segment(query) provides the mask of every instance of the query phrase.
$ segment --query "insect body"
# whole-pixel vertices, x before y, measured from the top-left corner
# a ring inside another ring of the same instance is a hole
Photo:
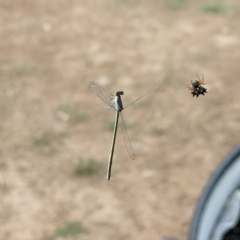
[[[160,87],[160,84],[155,87],[150,89],[125,107],[123,107],[121,96],[121,95],[125,95],[123,91],[116,91],[114,95],[111,94],[111,93],[104,89],[99,85],[97,83],[91,82],[89,86],[93,93],[97,96],[108,106],[114,109],[116,112],[115,122],[113,136],[112,144],[109,158],[107,174],[107,180],[110,180],[111,176],[111,173],[112,163],[114,151],[116,139],[117,130],[118,126],[119,114],[120,116],[122,131],[122,133],[126,149],[130,157],[134,160],[135,156],[127,131],[125,122],[123,116],[122,111],[148,94]]]
[[[188,88],[189,88],[189,89],[191,92],[193,97],[196,96],[198,97],[200,95],[204,95],[204,93],[207,93],[207,89],[202,86],[203,85],[205,85],[204,79],[203,75],[201,79],[198,76],[198,80],[191,81],[191,83]]]

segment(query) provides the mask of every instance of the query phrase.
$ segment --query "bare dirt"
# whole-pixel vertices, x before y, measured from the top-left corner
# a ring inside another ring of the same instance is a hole
[[[62,236],[58,239],[104,240],[108,239],[169,240],[183,240],[187,238],[192,216],[199,196],[210,175],[231,149],[240,142],[240,113],[240,4],[238,0],[228,1],[223,12],[208,14],[200,9],[210,1],[189,1],[178,9],[176,4],[182,1],[131,0],[31,1],[23,0],[19,1],[1,0],[0,5],[0,201],[0,240],[43,240],[50,236],[56,240],[55,230],[75,221],[80,222],[88,230],[88,234],[79,234],[75,236]],[[104,108],[100,100],[92,94],[88,88],[90,81],[96,82],[109,90],[124,90],[123,100],[125,105],[150,87],[161,84],[160,88],[123,112],[136,157],[133,162],[127,154],[120,131],[117,138],[111,182],[105,179],[112,132],[107,129],[114,119],[114,110]],[[79,158],[92,158],[102,164],[103,168],[96,174],[88,176],[75,175],[75,170]],[[205,78],[207,94],[194,99],[186,86],[201,73]],[[87,119],[73,120],[79,108]],[[74,112],[62,111],[64,106]]]

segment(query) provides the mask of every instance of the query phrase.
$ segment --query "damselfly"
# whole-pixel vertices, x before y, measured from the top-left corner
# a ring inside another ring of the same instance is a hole
[[[93,82],[91,82],[89,86],[92,91],[96,95],[108,106],[114,109],[116,112],[115,122],[114,127],[112,144],[110,154],[108,165],[107,176],[107,180],[110,180],[111,176],[111,172],[113,156],[114,152],[116,137],[117,130],[118,126],[119,115],[120,115],[121,121],[122,134],[126,149],[129,155],[132,159],[135,159],[135,155],[128,135],[126,125],[123,116],[122,111],[146,95],[153,91],[157,89],[160,85],[158,85],[154,87],[147,91],[135,100],[129,104],[125,107],[123,107],[121,96],[125,93],[122,91],[117,91],[113,94],[112,94],[103,88],[99,85]]]

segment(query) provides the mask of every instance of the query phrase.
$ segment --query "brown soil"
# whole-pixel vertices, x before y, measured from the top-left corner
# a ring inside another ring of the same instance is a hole
[[[182,1],[130,0],[112,0],[26,1],[0,0],[0,7],[0,181],[0,240],[40,240],[52,235],[55,230],[73,221],[79,221],[89,230],[89,234],[61,237],[65,239],[104,240],[108,239],[169,240],[186,240],[197,200],[210,175],[230,150],[239,143],[240,110],[240,5],[239,0],[228,0],[224,12],[208,14],[200,9],[210,1],[189,1],[180,9],[173,4]],[[116,145],[111,182],[105,179],[112,134],[106,127],[111,125],[114,118],[114,110],[102,108],[102,102],[90,92],[88,85],[91,80],[110,90],[124,90],[123,100],[126,105],[147,89],[160,83],[159,89],[123,112],[136,157],[133,162],[128,156],[119,132]],[[93,158],[104,166],[99,173],[89,176],[76,176],[75,170],[79,158]],[[200,74],[204,74],[207,91],[206,95],[193,98],[186,86]],[[77,120],[68,112],[60,111],[63,106],[71,106],[76,115],[76,106],[91,117],[84,121]]]

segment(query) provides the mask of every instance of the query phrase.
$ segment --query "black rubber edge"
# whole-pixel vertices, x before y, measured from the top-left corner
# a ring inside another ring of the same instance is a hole
[[[226,171],[228,168],[235,160],[240,154],[240,145],[238,145],[229,153],[213,173],[209,179],[207,183],[204,188],[199,200],[198,200],[193,217],[191,223],[192,221],[191,227],[189,233],[189,240],[196,240],[196,235],[198,232],[199,223],[201,219],[201,211],[202,213],[205,206],[205,204],[208,200],[215,185]]]

